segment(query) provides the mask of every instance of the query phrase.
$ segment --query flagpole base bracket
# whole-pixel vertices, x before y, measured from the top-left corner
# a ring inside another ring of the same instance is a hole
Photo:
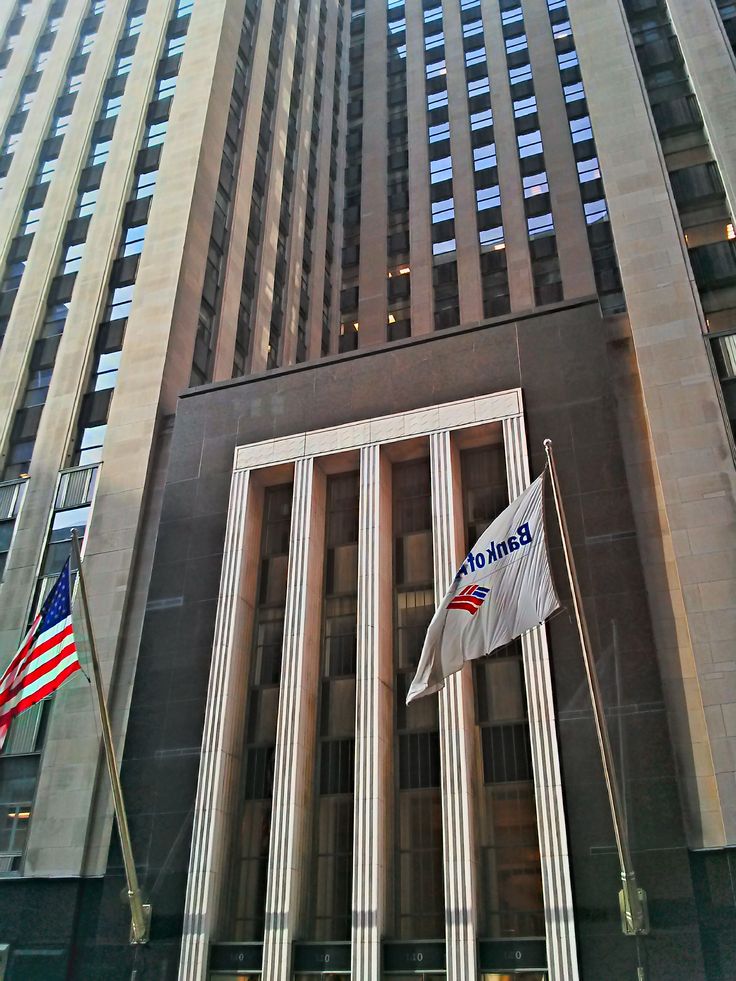
[[[142,935],[136,936],[135,926],[131,922],[129,944],[136,945],[146,944],[150,938],[150,928],[152,912],[152,905],[143,903],[142,908],[144,924],[144,929]]]
[[[621,915],[622,933],[627,936],[644,936],[649,934],[650,929],[646,890],[635,887],[636,899],[625,885],[619,893],[619,903]]]

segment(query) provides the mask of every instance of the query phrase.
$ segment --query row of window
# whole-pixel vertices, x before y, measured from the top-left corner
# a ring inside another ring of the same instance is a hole
[[[311,289],[313,254],[313,235],[316,212],[315,201],[317,190],[318,164],[320,145],[324,73],[322,60],[318,59],[315,71],[315,75],[309,148],[309,160],[307,172],[307,192],[304,219],[304,231],[301,248],[301,271],[297,317],[295,361],[300,364],[308,359],[308,328],[311,304]],[[326,40],[327,0],[321,0],[318,25],[318,50],[324,50]],[[339,101],[333,107],[333,124],[339,114]],[[328,216],[328,224],[331,230],[334,214],[334,197],[333,200],[333,214]],[[331,257],[326,262],[326,270],[331,264]],[[337,152],[333,143],[332,152]]]
[[[49,59],[58,31],[58,27],[66,5],[66,0],[56,0],[49,9],[46,20],[44,30],[37,42],[32,62],[22,81],[13,111],[7,122],[0,146],[0,191],[8,172],[13,156],[21,138],[30,109],[34,102],[44,69]],[[81,81],[86,60],[86,51],[82,50],[80,42],[71,61],[64,84],[64,94],[76,92]],[[96,32],[92,14],[88,18],[93,39]]]
[[[115,120],[103,117],[104,107],[95,124],[86,164],[79,181],[75,206],[65,234],[55,276],[51,284],[46,307],[46,312],[33,348],[25,390],[16,413],[3,475],[5,480],[28,474],[38,430],[52,377],[57,352],[71,303],[76,277],[81,265],[91,215],[94,209],[93,200],[96,196],[113,133]],[[141,0],[132,0],[126,24],[141,8]],[[83,38],[91,37],[89,16],[82,34]],[[48,190],[45,181],[34,193]],[[30,235],[26,233],[24,244],[29,244]],[[105,147],[104,154],[100,150],[101,145]],[[114,68],[110,78],[115,77]]]
[[[306,32],[309,7],[308,0],[300,0],[297,21],[296,46],[293,64],[287,128],[287,135],[282,179],[280,208],[274,272],[266,367],[271,370],[280,364],[283,356],[283,329],[285,309],[287,298],[287,282],[289,263],[289,246],[291,234],[291,208],[296,170],[298,129],[304,66]]]
[[[566,0],[554,0],[554,4],[550,4],[550,20],[556,47],[581,196],[598,295],[603,311],[610,314],[624,309],[625,303],[604,191],[584,88],[574,43]]]
[[[736,406],[730,368],[730,344],[736,312],[736,234],[719,169],[713,158],[699,105],[689,80],[686,64],[665,3],[660,0],[627,0],[625,7],[665,159],[708,329],[717,335],[711,340],[714,359],[732,429],[736,436]],[[732,46],[736,35],[736,5],[719,0],[717,5]]]
[[[250,352],[259,286],[259,268],[263,238],[268,186],[271,162],[274,117],[287,10],[286,0],[276,0],[273,17],[267,64],[258,140],[255,151],[255,162],[241,292],[237,323],[233,372],[240,375],[244,372]]]
[[[97,330],[93,359],[77,422],[72,460],[75,466],[101,461],[109,413],[117,378],[127,322],[132,306],[140,255],[144,246],[152,195],[155,189],[162,146],[165,140],[182,53],[169,54],[172,44],[180,53],[188,29],[190,4],[185,4],[186,10],[182,16],[180,2],[172,12],[158,66],[136,164],[135,177],[125,209],[118,250],[110,275],[106,303]],[[94,196],[85,205],[94,210],[101,173],[90,191]],[[113,76],[116,85],[124,85],[125,74]]]
[[[222,287],[229,245],[236,183],[242,145],[244,124],[253,49],[260,10],[259,0],[248,0],[245,5],[230,100],[213,215],[202,296],[200,306],[191,375],[191,384],[201,384],[212,379],[213,362],[222,298]]]
[[[351,0],[350,40],[348,58],[348,83],[346,157],[344,175],[343,240],[338,348],[339,352],[354,350],[359,346],[359,273],[362,175],[361,156],[363,137],[362,101],[364,77],[365,17],[365,0]]]

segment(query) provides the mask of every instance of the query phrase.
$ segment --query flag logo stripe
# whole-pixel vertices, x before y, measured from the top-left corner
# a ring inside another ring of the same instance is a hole
[[[463,588],[457,595],[447,606],[447,610],[461,610],[469,613],[474,616],[481,607],[490,592],[488,588],[473,585]]]

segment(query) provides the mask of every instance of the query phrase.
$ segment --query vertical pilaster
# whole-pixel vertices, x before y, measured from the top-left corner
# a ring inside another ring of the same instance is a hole
[[[548,644],[544,627],[537,627],[524,634],[521,639],[529,723],[544,902],[548,966],[550,978],[574,981],[579,978],[568,845]],[[530,476],[523,416],[504,419],[503,428],[509,498],[514,499],[529,486]]]
[[[520,174],[517,139],[500,9],[496,0],[481,0],[491,94],[502,212],[504,228],[511,308],[513,312],[532,309],[535,303],[522,183]]]
[[[355,798],[351,977],[365,981],[379,981],[381,974],[381,943],[386,911],[387,875],[387,855],[386,814],[390,812],[390,790],[392,738],[391,689],[391,514],[389,466],[377,444],[361,448],[358,568]]]
[[[387,315],[387,162],[386,45],[387,19],[385,3],[370,3],[366,4],[365,21],[363,106],[363,151],[362,160],[359,298],[360,348],[386,341]]]
[[[483,307],[479,259],[479,244],[476,213],[477,209],[474,179],[473,153],[470,137],[468,103],[462,28],[458,3],[454,0],[446,0],[443,7],[447,72],[448,106],[450,123],[453,182],[460,318],[461,324],[483,320]]]
[[[268,182],[265,194],[265,213],[263,223],[264,232],[261,245],[259,285],[255,300],[255,310],[253,314],[254,333],[252,341],[251,372],[255,373],[265,370],[269,353],[270,325],[272,312],[278,241],[278,229],[284,185],[285,156],[297,35],[299,7],[299,0],[291,0],[288,6],[282,44],[281,61],[275,107],[272,122],[273,131]],[[249,145],[245,144],[244,156],[250,157]]]
[[[295,465],[279,704],[275,752],[272,824],[271,828],[263,955],[263,977],[273,981],[291,981],[292,944],[300,921],[305,833],[309,808],[315,729],[320,612],[324,543],[324,505],[325,483],[312,458],[300,458]]]
[[[261,495],[255,491],[249,470],[233,474],[222,569],[201,754],[201,760],[194,815],[178,981],[203,981],[207,976],[210,937],[216,924],[227,873],[225,847],[237,807],[236,793],[242,750],[243,717],[247,684],[247,659],[245,655],[251,630],[258,564],[258,544],[261,521]]]
[[[679,42],[693,89],[697,97],[710,143],[722,177],[732,216],[736,214],[736,74],[734,70],[734,56],[718,10],[714,0],[705,0],[701,3],[694,3],[690,0],[667,0],[671,20]]]
[[[433,311],[432,254],[430,199],[428,188],[429,163],[425,79],[424,19],[421,4],[406,6],[407,70],[407,105],[408,127],[410,227],[411,301],[411,323],[412,335],[430,333],[434,330]]]
[[[474,830],[473,750],[474,728],[471,672],[467,670],[452,675],[439,696],[441,758],[447,981],[465,981],[477,975],[476,902],[477,857]],[[435,600],[438,605],[451,583],[461,557],[462,546],[459,480],[459,462],[449,431],[430,435],[430,453],[432,494]]]

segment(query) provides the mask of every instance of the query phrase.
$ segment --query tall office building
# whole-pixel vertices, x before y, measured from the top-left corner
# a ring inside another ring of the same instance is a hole
[[[0,664],[8,661],[80,530],[95,631],[109,697],[139,875],[153,910],[151,942],[130,948],[120,856],[90,690],[82,676],[15,722],[0,758],[0,946],[9,981],[123,978],[304,981],[308,978],[601,981],[635,978],[639,957],[648,979],[724,979],[736,976],[736,231],[736,5],[725,0],[21,0],[0,9]],[[482,528],[543,468],[542,438],[553,439],[606,704],[636,869],[649,898],[652,932],[639,943],[621,934],[615,845],[557,532],[550,512],[551,557],[564,611],[495,656],[466,667],[439,696],[403,705],[427,624],[457,565]]]

